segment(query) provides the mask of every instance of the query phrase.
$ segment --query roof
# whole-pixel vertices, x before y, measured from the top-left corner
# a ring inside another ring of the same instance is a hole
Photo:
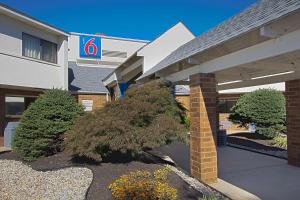
[[[296,10],[300,8],[300,0],[260,0],[252,5],[240,13],[232,17],[215,27],[196,38],[178,48],[163,60],[151,69],[142,75],[139,79],[141,79],[153,74],[175,63],[191,56],[218,45],[228,40],[255,29],[263,25],[275,20]]]
[[[24,21],[30,22],[40,26],[47,29],[63,35],[69,36],[69,33],[61,29],[47,23],[37,19],[33,17],[28,15],[25,13],[10,7],[2,3],[0,3],[0,11],[7,13],[7,14],[12,16],[16,18],[22,19]]]
[[[181,25],[195,37],[195,36],[186,26],[183,22],[180,21],[178,22],[170,27],[170,28],[167,29],[159,35],[154,39],[146,44],[140,48],[133,54],[129,57],[120,65],[115,69],[115,71],[119,68],[125,63],[129,61],[131,58],[135,57],[139,57],[138,53],[144,49],[148,47],[163,36],[169,31],[173,28],[177,26],[177,25]],[[112,75],[114,74],[112,73],[110,74],[106,77],[105,78],[104,80],[106,80]]]
[[[73,92],[92,93],[107,93],[108,91],[104,85],[103,85],[102,81],[107,75],[113,71],[113,68],[91,67],[78,66],[76,62],[69,62],[68,77],[69,75],[69,90]]]

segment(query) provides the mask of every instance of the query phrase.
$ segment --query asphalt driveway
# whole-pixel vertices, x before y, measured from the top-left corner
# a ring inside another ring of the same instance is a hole
[[[286,160],[266,155],[230,147],[222,147],[218,149],[218,168],[219,178],[251,193],[264,200],[277,200],[288,199],[295,200],[300,199],[300,168],[288,165]],[[165,146],[158,150],[169,156],[175,161],[178,166],[187,172],[189,172],[189,150],[188,146],[178,143]]]

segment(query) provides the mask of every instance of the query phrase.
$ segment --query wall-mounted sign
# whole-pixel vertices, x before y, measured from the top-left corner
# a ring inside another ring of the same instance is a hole
[[[95,58],[101,58],[101,37],[97,36],[88,36],[82,35],[81,37],[80,35],[79,41],[80,57]]]
[[[84,111],[92,111],[93,105],[93,100],[82,100],[82,104],[84,107]]]

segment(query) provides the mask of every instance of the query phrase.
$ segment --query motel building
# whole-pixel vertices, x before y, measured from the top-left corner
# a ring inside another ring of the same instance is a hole
[[[156,79],[168,80],[175,84],[175,97],[188,109],[191,120],[190,151],[191,175],[206,183],[216,182],[218,173],[216,140],[217,128],[219,124],[225,125],[228,130],[240,130],[227,121],[229,111],[241,94],[260,88],[273,88],[284,92],[287,100],[288,163],[300,167],[300,135],[298,131],[300,122],[300,75],[299,71],[300,55],[300,0],[277,0],[271,1],[263,0],[253,5],[200,36],[196,36],[181,22],[175,24],[152,41],[107,36],[103,34],[70,33],[42,22],[16,10],[0,4],[0,136],[0,146],[4,146],[5,133],[13,122],[17,122],[24,111],[45,89],[58,88],[69,90],[85,108],[89,112],[102,107],[106,103],[117,98],[121,98],[126,95],[125,91],[132,85],[144,83]]]

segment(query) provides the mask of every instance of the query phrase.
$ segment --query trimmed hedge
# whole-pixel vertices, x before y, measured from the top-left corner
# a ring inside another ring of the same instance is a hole
[[[40,95],[36,101],[30,105],[28,109],[23,113],[20,124],[16,129],[15,135],[13,139],[13,149],[18,153],[26,160],[34,160],[43,155],[50,155],[58,151],[62,148],[62,143],[63,139],[62,134],[69,129],[73,125],[74,121],[78,116],[83,114],[83,107],[77,103],[74,97],[70,95],[68,91],[57,89],[52,89],[44,92],[44,94]]]
[[[74,127],[66,133],[66,149],[75,155],[87,157],[99,161],[104,157],[113,152],[130,153],[133,155],[140,153],[145,149],[160,146],[178,138],[184,140],[187,135],[187,131],[182,120],[184,112],[176,101],[172,94],[172,88],[164,82],[154,81],[141,86],[135,86],[126,91],[125,98],[107,104],[104,108],[88,114],[78,120]]]
[[[239,98],[236,104],[232,109],[232,113],[229,117],[229,120],[243,127],[248,127],[249,124],[253,123],[256,125],[256,129],[258,133],[266,136],[272,138],[276,136],[280,133],[285,131],[286,127],[285,125],[286,119],[285,98],[282,92],[270,89],[260,89],[253,92],[245,94]]]

